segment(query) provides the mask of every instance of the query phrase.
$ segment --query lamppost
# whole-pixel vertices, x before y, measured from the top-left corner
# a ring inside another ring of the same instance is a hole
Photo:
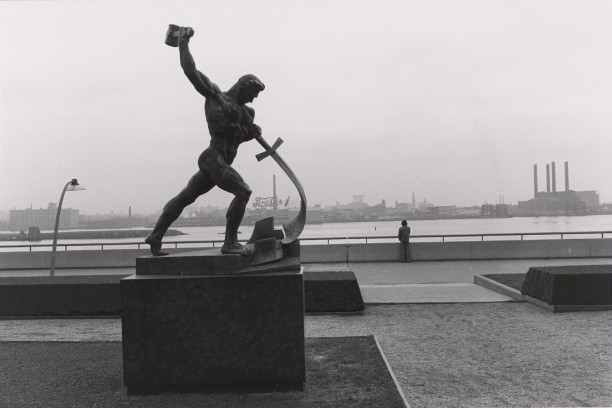
[[[74,191],[83,190],[86,188],[80,187],[76,178],[68,182],[63,189],[59,202],[57,209],[53,239],[53,242],[51,259],[50,276],[54,277],[56,258],[56,249],[59,223],[61,210],[64,197],[66,191]]]

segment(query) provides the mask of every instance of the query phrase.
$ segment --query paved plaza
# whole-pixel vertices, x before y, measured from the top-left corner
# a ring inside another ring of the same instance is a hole
[[[531,266],[578,264],[611,264],[610,259],[581,259],[577,260],[545,260],[397,263],[367,263],[349,265],[358,277],[366,305],[365,313],[360,316],[323,315],[306,317],[306,337],[333,337],[375,335],[411,407],[545,407],[612,406],[612,329],[609,312],[579,312],[555,314],[528,303],[522,303],[473,284],[473,275],[497,273],[523,273]],[[119,342],[121,338],[121,319],[0,319],[0,342]],[[36,383],[46,378],[27,378],[36,393]],[[305,265],[308,270],[316,271],[326,265]],[[198,398],[198,406],[206,406],[206,394]],[[78,401],[69,401],[65,406],[79,406]],[[100,406],[104,408],[104,395],[100,395]],[[104,272],[129,273],[129,270],[111,271]],[[130,406],[140,406],[135,398]],[[347,265],[333,265],[338,270]],[[3,353],[3,359],[12,357]]]

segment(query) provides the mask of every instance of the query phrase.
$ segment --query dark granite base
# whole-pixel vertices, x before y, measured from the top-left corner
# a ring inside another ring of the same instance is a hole
[[[149,395],[172,394],[185,394],[200,393],[205,394],[226,393],[255,394],[277,392],[281,392],[304,391],[304,381],[292,383],[248,384],[223,384],[201,385],[186,385],[164,386],[127,386],[127,395],[142,396]]]
[[[550,305],[612,305],[612,265],[574,265],[572,266],[546,267],[533,267],[528,270],[521,290],[521,294],[540,301]]]
[[[296,389],[304,380],[304,318],[303,277],[301,272],[256,275],[196,276],[132,276],[121,280],[122,304],[122,332],[124,356],[124,382],[130,392],[155,392],[163,390],[224,387],[249,389],[260,386],[265,389]]]
[[[291,246],[287,246],[280,252],[286,251],[288,255],[283,258],[272,262],[252,265],[252,261],[257,261],[249,256],[226,254],[222,254],[219,248],[171,254],[164,256],[143,256],[136,258],[136,275],[174,275],[178,276],[193,275],[217,275],[240,274],[251,274],[277,272],[300,271],[300,263],[299,242]]]

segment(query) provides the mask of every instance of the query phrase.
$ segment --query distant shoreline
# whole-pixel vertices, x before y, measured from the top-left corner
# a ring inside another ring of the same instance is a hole
[[[113,239],[136,238],[143,238],[150,234],[152,230],[151,229],[127,230],[118,229],[120,230],[102,230],[80,231],[62,231],[58,232],[58,238],[66,240],[67,239]],[[0,241],[26,241],[33,242],[28,237],[28,233],[0,233]],[[48,240],[53,239],[53,232],[42,232],[40,235],[40,240]],[[174,229],[169,229],[165,235],[170,236],[187,235],[184,233]]]
[[[610,212],[605,214],[539,215],[513,215],[506,217],[463,216],[429,217],[395,217],[360,220],[348,220],[344,219],[332,220],[326,220],[321,223],[307,223],[307,225],[317,225],[319,229],[327,224],[351,225],[350,224],[395,222],[399,224],[402,219],[413,222],[464,220],[462,221],[477,220],[520,220],[528,218],[543,218],[570,217],[574,219],[602,216],[611,216]],[[124,229],[84,230],[61,230],[57,236],[62,240],[88,240],[111,239],[143,239],[152,232],[152,228]],[[186,233],[180,230],[184,228],[196,228],[221,227],[225,224],[200,224],[191,222],[190,225],[182,225],[178,222],[173,225],[174,229],[167,230],[166,237],[174,236],[191,235],[192,231]],[[0,242],[40,242],[34,239],[29,239],[27,231],[21,232],[0,232]],[[54,234],[49,231],[41,232],[40,240],[52,240]],[[219,234],[225,234],[216,230],[213,235],[205,237],[198,237],[197,239],[217,240]],[[242,226],[251,227],[250,223],[243,223]],[[589,225],[586,230],[593,229]]]

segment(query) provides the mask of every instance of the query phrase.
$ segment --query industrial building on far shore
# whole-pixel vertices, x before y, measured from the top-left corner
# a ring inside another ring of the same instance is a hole
[[[596,211],[599,206],[599,194],[595,191],[575,191],[570,189],[569,180],[569,164],[565,161],[565,182],[563,191],[557,191],[556,174],[555,161],[550,164],[546,164],[546,191],[539,191],[538,186],[538,169],[537,164],[534,164],[534,197],[526,201],[518,201],[518,212],[525,215],[581,215]]]
[[[46,209],[35,209],[33,208],[17,210],[10,210],[10,221],[9,228],[12,230],[28,230],[29,227],[34,226],[44,229],[53,229],[57,213],[57,203],[50,203]],[[79,221],[79,209],[63,208],[61,211],[61,216],[59,220],[59,225],[62,229],[77,228]]]

